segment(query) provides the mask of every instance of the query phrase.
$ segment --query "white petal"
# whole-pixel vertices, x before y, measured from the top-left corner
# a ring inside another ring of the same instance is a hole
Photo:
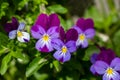
[[[76,44],[76,46],[80,46],[81,42],[79,39],[77,39]]]
[[[30,40],[30,36],[29,33],[25,32],[22,32],[23,36],[19,37],[17,37],[18,41],[23,42],[28,42]]]
[[[11,39],[15,39],[17,32],[17,30],[11,30],[13,31],[9,32],[9,38]]]
[[[25,23],[21,22],[19,25],[18,30],[20,30],[20,31],[24,29],[25,27]]]

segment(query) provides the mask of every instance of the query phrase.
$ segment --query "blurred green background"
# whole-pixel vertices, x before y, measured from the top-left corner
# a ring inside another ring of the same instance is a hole
[[[96,53],[94,52],[99,53],[99,49],[97,49],[95,45],[98,45],[113,49],[115,51],[116,55],[120,57],[120,0],[0,0],[0,71],[1,75],[0,76],[0,80],[101,80],[101,76],[96,76],[91,73],[89,69],[91,65],[90,60],[89,61],[91,54]],[[17,18],[20,22],[25,22],[26,24],[26,29],[29,33],[31,27],[34,23],[38,15],[43,12],[49,14],[53,13],[57,13],[59,16],[61,22],[61,26],[62,26],[67,30],[74,25],[78,18],[82,17],[87,18],[92,18],[94,21],[94,26],[96,31],[96,35],[94,39],[91,41],[89,41],[90,43],[89,47],[85,49],[80,49],[75,53],[73,54],[71,59],[70,61],[63,64],[57,61],[53,58],[51,53],[49,54],[44,54],[39,52],[34,48],[36,40],[34,40],[31,36],[31,41],[28,43],[19,43],[18,41],[14,40],[9,40],[7,34],[4,30],[4,27],[5,23],[10,21],[13,16]]]

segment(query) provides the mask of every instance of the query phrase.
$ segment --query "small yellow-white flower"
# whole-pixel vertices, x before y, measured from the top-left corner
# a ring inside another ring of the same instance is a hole
[[[23,22],[21,23],[20,23],[17,30],[13,30],[9,32],[9,38],[11,39],[15,39],[17,35],[17,37],[18,41],[23,42],[29,42],[30,38],[30,37],[29,33],[28,33],[24,31],[25,25]]]

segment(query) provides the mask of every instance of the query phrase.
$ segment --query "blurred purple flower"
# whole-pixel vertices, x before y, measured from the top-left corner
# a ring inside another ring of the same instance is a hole
[[[14,17],[13,16],[12,21],[11,23],[6,23],[5,26],[5,31],[9,33],[9,38],[11,39],[15,39],[17,35],[17,37],[18,41],[23,42],[28,42],[30,40],[30,36],[29,33],[25,32],[24,31],[25,25],[22,21],[22,23],[18,23],[18,20]]]
[[[61,62],[65,62],[70,60],[71,56],[71,53],[76,51],[76,46],[75,41],[77,40],[78,34],[76,30],[74,29],[69,29],[66,33],[66,35],[64,30],[61,26],[60,31],[60,39],[57,39],[57,43],[54,43],[53,45],[56,50],[57,50],[54,54],[53,56],[58,60]]]
[[[59,31],[58,30],[60,25],[60,21],[57,15],[58,14],[52,14],[49,16],[46,15],[48,14],[40,14],[37,19],[35,23],[32,27],[31,30],[32,35],[35,39],[39,39],[36,44],[35,46],[37,50],[41,51],[42,52],[50,52],[54,50],[52,44],[54,41],[55,38],[56,40],[59,36]]]
[[[81,18],[79,19],[78,20],[75,26],[72,27],[75,29],[76,29],[79,35],[78,34],[78,38],[76,42],[77,47],[81,46],[82,48],[86,48],[88,45],[88,39],[92,39],[94,36],[95,35],[94,24],[93,20],[88,18],[88,19]]]
[[[120,69],[120,58],[114,58],[111,62],[110,64],[109,64],[104,61],[99,60],[94,63],[96,64],[93,64],[93,66],[95,70],[99,75],[103,75],[103,80],[120,80],[120,73],[119,75]]]
[[[92,58],[90,59],[92,64],[93,64],[90,69],[93,74],[97,74],[93,66],[96,61],[103,61],[107,63],[108,64],[110,64],[113,59],[115,58],[115,54],[114,51],[110,50],[112,49],[100,48],[100,53],[98,54],[94,54],[90,57]]]
[[[13,30],[17,30],[19,25],[19,24],[18,20],[14,17],[12,17],[12,22],[10,23],[6,23],[4,27],[5,31],[8,33]]]
[[[100,60],[104,61],[109,64],[110,64],[113,59],[115,58],[115,54],[113,50],[104,48],[102,48],[104,47],[100,48],[100,53],[98,54],[93,54],[91,57],[91,62],[94,63],[98,60]]]

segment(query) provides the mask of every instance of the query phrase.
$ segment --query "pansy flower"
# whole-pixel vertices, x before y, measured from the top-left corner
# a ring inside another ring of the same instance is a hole
[[[98,60],[100,60],[104,61],[109,64],[110,64],[113,59],[115,58],[115,54],[113,50],[104,48],[105,47],[101,47],[100,49],[100,53],[98,54],[95,53],[91,56],[91,60],[89,60],[93,63],[94,63]]]
[[[18,23],[17,19],[13,17],[12,20],[12,22],[10,23],[6,23],[5,25],[5,29],[7,33],[8,31],[9,35],[10,40],[11,39],[15,39],[17,36],[18,41],[23,42],[28,42],[30,40],[30,36],[29,33],[28,33],[24,31],[25,25],[23,22],[19,23]]]
[[[77,30],[78,34],[78,38],[76,42],[77,47],[81,46],[82,48],[86,48],[88,45],[88,39],[92,39],[94,37],[95,33],[93,20],[88,18],[88,19],[81,18],[79,19],[78,20],[75,26],[72,27]]]
[[[110,64],[109,64],[105,62],[100,60],[95,62],[94,67],[95,71],[100,75],[103,75],[103,80],[120,80],[120,72],[119,74],[120,70],[120,58],[114,58],[111,62]]]
[[[63,63],[70,60],[71,56],[71,53],[75,51],[76,51],[76,46],[75,41],[77,40],[78,34],[76,30],[74,29],[69,29],[66,33],[66,35],[64,30],[61,26],[60,31],[60,39],[55,40],[57,41],[57,42],[53,44],[54,48],[57,50],[53,55],[55,58],[61,62],[63,62]]]
[[[91,57],[91,63],[93,64],[90,69],[90,70],[93,74],[97,74],[97,73],[94,68],[94,63],[97,61],[103,61],[107,63],[108,64],[110,64],[113,59],[115,58],[115,54],[114,51],[110,50],[112,49],[100,48],[100,53],[98,54],[93,54]]]
[[[32,26],[31,31],[33,38],[38,39],[38,40],[35,46],[38,51],[45,52],[50,52],[54,50],[53,45],[52,47],[52,43],[54,43],[54,39],[56,39],[60,36],[59,35],[58,29],[60,25],[60,21],[57,15],[58,14],[52,14],[48,16],[47,14],[40,14],[37,19],[34,25]]]

